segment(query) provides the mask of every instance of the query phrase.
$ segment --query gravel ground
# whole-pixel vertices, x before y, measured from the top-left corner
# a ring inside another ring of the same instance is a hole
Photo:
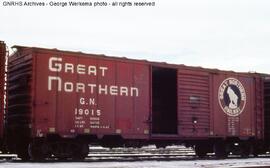
[[[235,167],[233,168],[240,167],[258,167],[262,166],[263,168],[270,166],[270,158],[253,158],[249,159],[236,159],[214,160],[192,160],[184,161],[156,161],[122,162],[56,162],[34,163],[24,163],[16,161],[10,162],[5,162],[3,160],[0,164],[0,168],[182,168],[180,167],[187,168],[218,168]]]

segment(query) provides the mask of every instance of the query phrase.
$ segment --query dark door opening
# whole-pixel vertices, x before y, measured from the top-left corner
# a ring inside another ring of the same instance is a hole
[[[156,67],[152,67],[152,133],[155,134],[177,134],[177,70],[175,69],[164,68]]]

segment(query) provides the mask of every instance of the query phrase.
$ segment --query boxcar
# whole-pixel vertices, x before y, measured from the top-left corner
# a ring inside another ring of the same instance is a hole
[[[52,154],[57,157],[63,158],[70,157],[77,158],[75,157],[84,158],[88,153],[88,143],[102,143],[108,146],[123,143],[119,140],[120,134],[122,139],[137,140],[145,140],[149,138],[149,126],[147,122],[149,117],[150,100],[149,77],[149,66],[143,62],[123,59],[109,58],[99,55],[89,55],[72,52],[22,47],[17,47],[18,51],[9,59],[9,106],[7,115],[7,133],[10,150],[16,152],[22,159],[29,159],[28,152],[29,150],[32,157],[40,158]]]
[[[158,144],[162,146],[162,138],[167,146],[166,140],[180,141],[187,146],[195,147],[195,151],[198,156],[203,157],[209,152],[215,152],[217,157],[225,157],[230,153],[240,154],[247,157],[251,152],[256,153],[259,151],[259,144],[264,138],[264,102],[263,98],[264,88],[264,80],[260,74],[250,73],[239,73],[194,67],[180,66],[164,65],[151,63],[152,70],[151,71],[152,95],[151,100],[152,104],[151,117],[152,120],[150,140],[156,140]],[[171,136],[163,136],[166,134]]]
[[[29,47],[15,46],[18,51],[9,58],[8,79],[9,90],[8,109],[6,116],[6,127],[8,150],[16,153],[23,159],[39,159],[54,156],[60,158],[82,159],[88,155],[88,144],[98,144],[109,147],[120,146],[132,146],[139,147],[146,144],[154,144],[158,147],[163,147],[172,144],[182,144],[195,147],[196,154],[201,157],[205,156],[207,152],[215,152],[218,157],[225,157],[230,151],[244,155],[259,153],[263,147],[264,131],[264,79],[260,74],[252,73],[239,73],[179,65],[160,63],[90,54]]]

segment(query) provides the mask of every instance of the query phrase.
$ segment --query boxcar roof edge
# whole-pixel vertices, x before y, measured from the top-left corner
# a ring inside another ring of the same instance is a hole
[[[109,56],[102,54],[94,54],[77,51],[60,50],[56,48],[51,49],[38,47],[31,47],[25,46],[15,45],[10,48],[14,48],[18,50],[17,52],[19,52],[22,50],[30,50],[40,52],[59,52],[67,54],[74,54],[87,57],[92,57],[110,60],[116,61],[129,62],[137,63],[148,64],[151,66],[156,66],[179,69],[182,68],[192,70],[199,70],[211,73],[233,74],[238,75],[253,75],[255,76],[260,75],[264,75],[268,76],[268,74],[261,73],[255,72],[238,72],[230,70],[222,70],[215,68],[207,68],[199,66],[192,66],[181,64],[177,64],[162,62],[158,62],[150,61],[142,59],[135,59],[124,57],[113,56]],[[12,54],[16,54],[16,51],[15,53]]]

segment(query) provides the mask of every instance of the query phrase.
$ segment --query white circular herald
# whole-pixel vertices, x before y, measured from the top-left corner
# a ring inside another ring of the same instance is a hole
[[[226,78],[221,84],[218,91],[218,98],[219,104],[222,110],[229,116],[239,116],[243,111],[245,107],[246,101],[246,94],[245,89],[240,81],[234,78]]]

